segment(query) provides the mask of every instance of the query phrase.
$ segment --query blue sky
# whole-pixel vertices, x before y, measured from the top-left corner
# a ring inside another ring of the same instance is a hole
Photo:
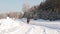
[[[15,11],[21,11],[22,9],[23,4],[26,3],[30,5],[31,6],[35,5],[40,4],[41,1],[44,1],[42,0],[0,0],[0,12],[4,12]]]

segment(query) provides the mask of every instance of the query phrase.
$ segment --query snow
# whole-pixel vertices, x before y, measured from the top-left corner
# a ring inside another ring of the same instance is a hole
[[[8,17],[4,19],[0,19],[0,34],[60,34],[60,30],[56,29],[54,29],[43,26],[36,25],[28,24],[26,22],[25,23],[23,19],[19,20],[12,19]],[[25,19],[25,21],[26,21],[26,20]]]
[[[35,20],[31,19],[29,23],[33,25],[43,26],[54,29],[60,29],[60,20],[54,21],[45,20],[41,19]],[[26,19],[27,20],[26,18],[22,18],[21,20],[26,23],[27,23]]]

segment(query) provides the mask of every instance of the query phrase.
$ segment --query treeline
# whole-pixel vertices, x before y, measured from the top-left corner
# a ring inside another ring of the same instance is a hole
[[[8,17],[17,19],[21,19],[23,16],[24,15],[20,12],[10,12],[8,13],[0,13],[0,19]]]
[[[60,0],[46,0],[45,2],[41,2],[40,5],[37,5],[30,8],[29,11],[27,12],[29,14],[30,17],[34,19],[45,19],[45,20],[51,20],[52,21],[52,20],[60,20]],[[26,15],[26,14],[25,15]],[[27,16],[26,17],[27,17]]]

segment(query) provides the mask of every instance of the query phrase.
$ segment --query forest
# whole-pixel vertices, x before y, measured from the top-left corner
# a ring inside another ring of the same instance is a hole
[[[32,7],[28,10],[29,11],[24,13],[24,17],[26,17],[31,16],[29,17],[36,20],[37,19],[38,19],[50,20],[51,21],[60,20],[60,0],[47,0],[43,2],[42,2],[38,5]],[[27,16],[27,14],[28,14],[28,15]]]

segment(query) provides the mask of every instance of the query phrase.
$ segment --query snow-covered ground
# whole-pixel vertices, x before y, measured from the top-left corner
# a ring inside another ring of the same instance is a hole
[[[32,19],[30,20],[30,24],[35,25],[43,26],[55,29],[60,29],[60,20],[54,21],[52,21],[40,19],[36,20]],[[27,20],[26,18],[25,18],[20,19],[25,23],[27,23],[26,19]]]
[[[57,24],[59,23],[53,23],[53,22],[50,23],[49,21],[45,23],[39,20],[36,20],[36,21],[31,19],[30,24],[28,24],[26,23],[26,19],[24,18],[23,19],[18,19],[18,20],[12,19],[8,17],[8,18],[5,19],[0,19],[0,34],[60,34],[60,29],[54,29],[54,27],[53,28],[50,28],[51,24],[55,26],[55,25],[58,26]],[[45,25],[50,25],[49,27],[45,27]],[[37,22],[37,24],[36,23]],[[41,24],[40,23],[41,22]],[[35,24],[33,25],[33,24]],[[41,26],[41,25],[43,25]],[[39,22],[39,23],[38,22]],[[39,24],[39,25],[38,25]]]

